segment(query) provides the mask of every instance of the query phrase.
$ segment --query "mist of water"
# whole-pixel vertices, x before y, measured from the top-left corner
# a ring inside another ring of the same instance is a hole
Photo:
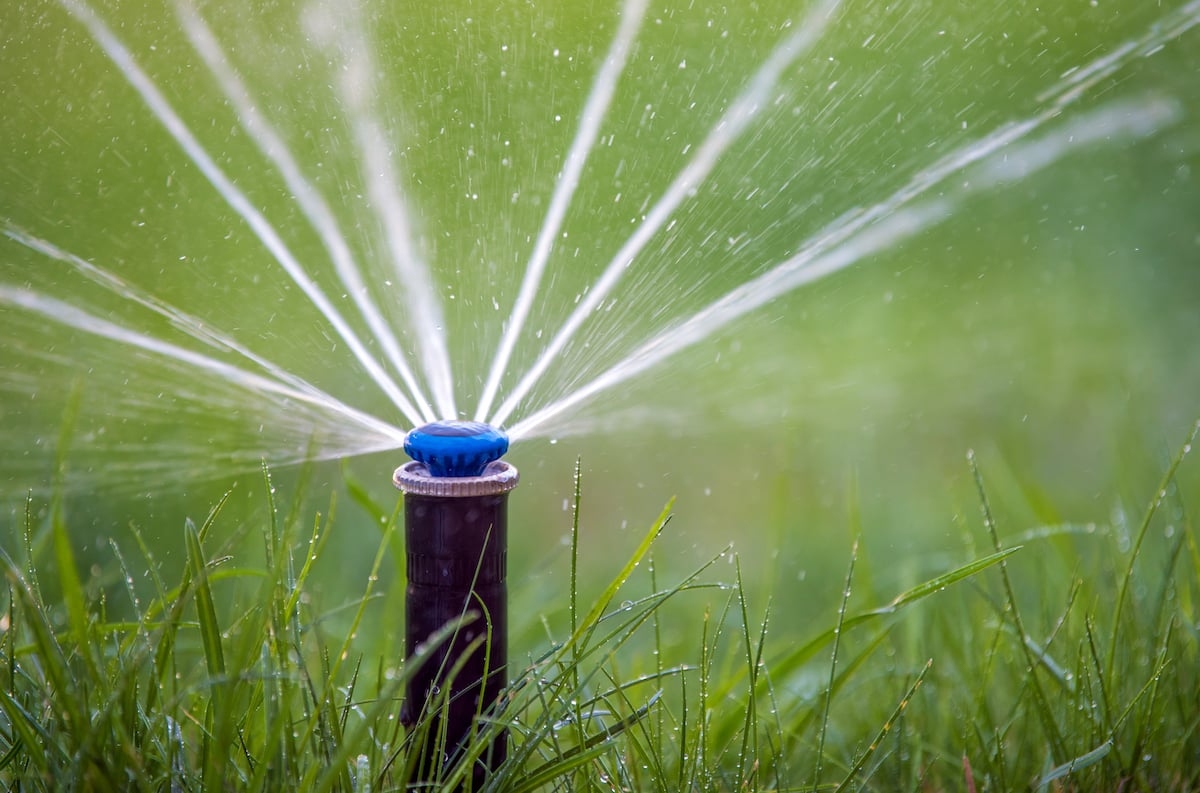
[[[603,120],[616,89],[646,9],[647,0],[626,0],[621,11],[621,24],[591,90],[580,117],[578,130],[569,150],[523,278],[521,286],[492,364],[474,418],[478,421],[486,421],[517,342],[536,298],[551,251],[579,182],[589,153],[595,144]]]
[[[222,197],[245,221],[276,260],[345,342],[373,379],[410,421],[418,424],[421,420],[421,414],[376,361],[342,316],[295,257],[273,225],[224,172],[204,148],[147,74],[139,67],[129,51],[88,5],[76,0],[62,0],[63,6],[85,25],[92,37],[141,97],[147,107],[162,124]]]
[[[646,216],[633,235],[628,238],[553,338],[488,421],[499,426],[505,423],[585,321],[603,302],[645,246],[709,175],[722,155],[747,129],[767,104],[784,69],[810,50],[821,37],[839,4],[839,0],[823,0],[816,4],[772,52],[699,146],[694,154]]]
[[[1029,176],[1088,144],[1117,144],[1156,133],[1181,117],[1180,108],[1163,98],[1151,98],[1134,104],[1103,108],[1080,118],[1065,128],[1028,142],[1018,142],[1056,114],[1050,110],[1036,118],[1007,126],[986,138],[959,149],[921,173],[900,190],[869,209],[845,216],[803,244],[797,254],[735,289],[679,323],[659,333],[591,381],[511,426],[509,433],[514,440],[540,435],[573,433],[573,422],[555,423],[555,419],[580,404],[659,365],[680,352],[716,334],[737,319],[794,290],[853,265],[874,254],[889,249],[949,218],[974,195]],[[939,198],[915,201],[952,175],[960,173],[970,167],[963,181]]]
[[[1081,109],[1074,106],[1130,63],[1153,55],[1200,23],[1200,0],[1170,11],[1114,49],[1072,69],[1035,94],[1036,110],[992,129],[928,163],[890,194],[866,202],[796,242],[785,260],[756,262],[755,275],[683,317],[621,340],[629,352],[549,402],[532,409],[529,396],[631,269],[655,267],[644,255],[648,245],[705,184],[724,155],[742,139],[777,97],[781,75],[810,54],[839,13],[839,0],[820,0],[788,30],[728,106],[520,377],[509,370],[533,306],[540,296],[559,236],[648,11],[646,0],[624,0],[616,32],[594,76],[473,416],[509,426],[513,440],[581,430],[593,425],[570,415],[588,401],[657,367],[780,297],[913,238],[956,214],[978,197],[1033,175],[1077,152],[1122,145],[1157,134],[1182,119],[1186,110],[1169,96],[1146,95]],[[324,248],[334,272],[372,336],[364,342],[284,241],[282,235],[205,148],[123,42],[83,0],[60,0],[139,95],[145,106],[341,339],[369,377],[410,425],[458,415],[450,345],[437,286],[420,250],[418,229],[404,194],[388,135],[375,109],[377,68],[358,6],[315,5],[308,11],[306,29],[336,63],[338,94],[352,131],[364,187],[385,241],[398,286],[381,293],[403,307],[407,336],[398,335],[371,294],[377,295],[329,206],[195,7],[186,0],[178,2],[180,25],[252,142],[277,171]],[[203,353],[129,327],[32,287],[0,284],[0,305],[36,325],[73,334],[110,356],[153,371],[153,381],[129,381],[111,411],[129,420],[154,411],[164,425],[182,416],[231,421],[221,440],[126,444],[124,471],[139,478],[154,471],[152,457],[174,453],[179,464],[160,466],[159,474],[213,473],[268,458],[277,463],[351,455],[400,446],[404,428],[342,402],[253,350],[252,345],[129,283],[114,272],[9,223],[3,235],[135,307],[164,319],[188,339],[209,349]],[[72,352],[28,343],[19,352],[30,359],[70,368]],[[37,378],[14,370],[0,377],[0,388],[15,394],[37,388]],[[108,386],[121,391],[120,372],[107,372]],[[405,340],[415,349],[421,372],[410,365]],[[164,403],[149,391],[174,394]],[[376,360],[372,342],[384,353]]]
[[[233,68],[216,38],[191,3],[180,3],[178,7],[183,29],[235,110],[242,126],[263,153],[277,168],[306,218],[317,232],[342,283],[385,353],[387,359],[401,377],[416,405],[402,404],[401,408],[411,420],[415,420],[408,410],[419,413],[420,420],[431,421],[437,416],[424,394],[392,329],[372,300],[361,270],[330,208],[316,187],[305,175],[280,134],[262,112],[241,78]],[[417,328],[427,332],[420,338],[439,338],[435,320],[428,318],[425,322],[433,328]],[[405,259],[405,268],[421,273],[425,270],[409,259]],[[428,292],[426,279],[412,281]],[[426,294],[417,303],[428,303],[430,295]]]

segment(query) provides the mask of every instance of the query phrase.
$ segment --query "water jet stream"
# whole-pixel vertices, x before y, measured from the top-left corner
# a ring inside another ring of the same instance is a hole
[[[421,413],[375,360],[344,319],[296,259],[273,226],[219,167],[167,101],[155,84],[137,64],[128,50],[89,6],[81,0],[59,0],[63,7],[87,28],[88,32],[139,95],[145,104],[227,203],[243,218],[272,255],[346,343],[368,373],[411,423],[421,423]]]
[[[573,392],[524,418],[507,430],[513,442],[546,432],[549,421],[567,410],[647,370],[713,334],[740,317],[801,286],[837,272],[948,219],[967,198],[1025,177],[1077,150],[1082,145],[1121,142],[1153,135],[1182,116],[1177,104],[1158,98],[1105,106],[1033,141],[1018,142],[1060,114],[1065,106],[1085,93],[1076,79],[1063,81],[1050,106],[1032,118],[1002,126],[987,137],[955,150],[921,172],[886,199],[867,210],[848,213],[808,240],[795,255],[733,290],[681,322],[651,338],[618,363]],[[955,189],[947,188],[943,196],[909,206],[912,201],[966,168],[968,177]],[[1153,37],[1130,50],[1130,58],[1162,42]],[[1091,71],[1085,82],[1091,86],[1109,71]],[[1196,4],[1192,26],[1200,22],[1200,3]]]
[[[180,0],[176,5],[183,30],[233,106],[242,127],[264,155],[274,163],[303,213],[318,234],[342,283],[357,306],[375,339],[379,341],[388,359],[406,385],[423,419],[430,422],[436,416],[424,394],[394,334],[372,301],[357,264],[330,208],[312,182],[307,179],[280,134],[260,110],[243,81],[234,69],[215,36],[190,0]]]
[[[172,326],[198,341],[218,350],[234,352],[252,363],[277,380],[297,390],[309,393],[318,401],[333,399],[311,384],[251,350],[227,335],[207,325],[201,320],[148,294],[107,270],[9,224],[5,224],[3,235],[15,242],[47,257],[68,265],[86,278],[124,299],[129,300],[167,319]]]
[[[408,209],[397,189],[399,182],[394,168],[387,136],[370,109],[376,70],[361,19],[361,9],[356,1],[332,6],[322,6],[316,18],[310,18],[309,31],[313,37],[339,53],[344,60],[339,79],[362,160],[361,172],[391,253],[398,278],[405,287],[405,298],[412,317],[421,359],[438,412],[446,419],[456,418],[453,380],[440,302],[427,266],[418,254]],[[335,15],[339,24],[327,24],[324,15]]]
[[[487,423],[499,426],[505,422],[537,382],[579,328],[615,286],[633,260],[684,200],[690,197],[711,172],[719,159],[747,128],[767,103],[783,71],[815,45],[832,19],[841,0],[823,0],[807,13],[794,32],[777,45],[743,90],[735,99],[636,230],[625,242],[606,268],[534,363]]]
[[[582,111],[577,132],[568,152],[544,221],[538,236],[509,319],[490,369],[474,419],[483,422],[491,408],[501,381],[520,333],[531,310],[555,239],[567,213],[589,154],[592,149],[625,66],[629,52],[641,26],[648,0],[625,0],[620,13],[621,22]]]
[[[548,422],[570,408],[633,377],[711,335],[743,315],[800,286],[847,267],[865,257],[919,233],[948,216],[955,208],[942,199],[911,207],[905,206],[951,175],[979,162],[983,165],[977,180],[963,185],[956,193],[959,200],[1037,171],[1084,144],[1145,137],[1177,119],[1179,110],[1159,97],[1131,105],[1110,106],[1077,120],[1059,133],[1014,149],[1005,150],[1053,119],[1134,58],[1147,57],[1200,24],[1200,0],[1194,0],[1153,24],[1146,32],[1071,72],[1036,97],[1047,106],[1028,119],[1003,125],[988,136],[953,151],[919,173],[895,193],[865,211],[855,210],[842,216],[803,243],[798,253],[642,344],[629,355],[575,391],[530,414],[508,429],[513,443],[545,429]],[[492,421],[500,424],[506,412]]]
[[[289,410],[296,410],[296,403],[319,409],[319,413],[333,419],[330,426],[343,426],[347,421],[358,427],[374,440],[355,449],[355,453],[401,447],[405,435],[404,431],[347,405],[313,387],[297,388],[257,374],[182,347],[124,327],[84,311],[66,302],[25,289],[0,284],[0,304],[28,312],[55,323],[146,352],[218,377],[224,382],[260,397],[268,396],[287,401],[280,406],[282,416]]]

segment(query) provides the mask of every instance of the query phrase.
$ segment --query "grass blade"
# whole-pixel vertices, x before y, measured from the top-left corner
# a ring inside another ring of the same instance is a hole
[[[211,677],[224,677],[226,671],[219,624],[208,578],[208,565],[203,552],[198,532],[194,524],[189,519],[185,524],[185,541],[191,574],[193,579],[195,592],[194,596],[202,644],[209,673]]]

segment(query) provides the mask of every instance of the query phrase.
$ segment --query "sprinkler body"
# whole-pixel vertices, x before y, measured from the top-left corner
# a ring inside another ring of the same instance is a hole
[[[495,428],[475,422],[444,421],[414,429],[405,440],[405,449],[414,460],[396,470],[393,481],[404,493],[407,567],[405,656],[412,658],[422,644],[445,626],[463,622],[411,675],[401,715],[403,723],[410,728],[422,723],[428,728],[415,750],[422,753],[417,769],[421,781],[436,781],[439,767],[450,768],[475,732],[485,728],[479,717],[496,712],[498,699],[507,681],[507,593],[506,588],[507,494],[519,482],[516,468],[498,459],[507,449],[507,437]],[[479,757],[472,771],[476,789],[507,756],[507,735],[501,731]]]

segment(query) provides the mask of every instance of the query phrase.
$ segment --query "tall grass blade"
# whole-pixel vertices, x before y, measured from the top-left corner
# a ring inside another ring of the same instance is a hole
[[[859,757],[846,775],[836,788],[840,791],[846,789],[849,784],[863,769],[878,749],[894,725],[901,717],[923,682],[933,663],[933,659],[929,659],[893,712],[877,733],[866,749]]]
[[[1191,450],[1200,432],[1200,419],[1193,426],[1185,442],[1173,458],[1145,512],[1139,525],[1129,558],[1124,570],[1114,607],[1113,626],[1107,658],[1107,664],[1110,674],[1115,674],[1115,662],[1119,638],[1121,634],[1121,620],[1134,570],[1135,565],[1151,523],[1167,494],[1168,489],[1173,481],[1180,466]]]
[[[189,519],[185,524],[185,541],[191,573],[193,578],[195,591],[194,598],[201,637],[201,641],[209,673],[213,678],[224,677],[226,671],[219,624],[208,578],[208,564],[202,549],[198,531]]]
[[[1015,546],[983,557],[923,583],[898,595],[887,605],[845,617],[841,629],[847,630],[879,618],[896,614],[904,608],[945,589],[952,585],[977,574],[1006,559],[1021,550],[1022,546]],[[813,658],[819,650],[836,638],[836,628],[830,628],[795,649],[772,661],[769,665],[774,677],[778,679],[792,673]]]

